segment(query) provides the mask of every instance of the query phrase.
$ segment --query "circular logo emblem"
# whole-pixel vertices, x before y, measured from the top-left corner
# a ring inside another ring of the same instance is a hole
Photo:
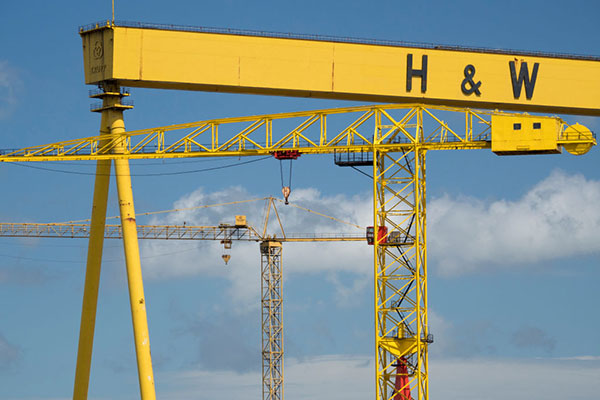
[[[98,59],[102,58],[103,54],[103,47],[101,42],[100,41],[96,41],[94,45],[93,55],[95,59]]]

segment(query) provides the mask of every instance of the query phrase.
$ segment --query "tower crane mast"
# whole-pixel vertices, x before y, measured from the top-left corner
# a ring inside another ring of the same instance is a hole
[[[359,157],[361,164],[367,159],[372,166],[374,219],[372,233],[374,252],[377,389],[378,400],[411,400],[396,397],[409,395],[418,400],[428,400],[428,346],[431,342],[427,314],[427,290],[425,156],[429,150],[490,149],[500,155],[559,153],[564,149],[575,154],[583,154],[596,144],[595,134],[579,124],[569,125],[557,117],[536,116],[419,105],[393,105],[388,106],[371,106],[214,120],[84,138],[26,148],[0,155],[0,162],[28,161],[97,160],[100,166],[113,160],[225,156],[253,156],[269,154],[275,151],[297,151],[303,154],[334,154],[338,165],[353,165]],[[86,399],[88,378],[85,371],[77,375],[74,399]],[[276,246],[263,246],[263,263],[279,259]],[[93,214],[90,235],[91,250],[97,248],[102,230],[94,234],[95,219]],[[444,120],[450,114],[461,115],[464,122],[461,128]],[[279,120],[294,123],[293,128],[277,129],[274,124]],[[85,358],[76,365],[89,365],[91,357],[80,350],[79,356]],[[280,277],[277,264],[264,271]],[[266,372],[263,380],[280,386],[281,380],[268,378]],[[265,390],[264,400],[280,399]],[[280,302],[266,301],[277,310]],[[139,385],[147,385],[147,392],[154,388],[145,381]],[[228,134],[224,139],[221,133],[230,127]],[[277,299],[277,290],[268,292]],[[262,321],[276,323],[278,318]],[[143,400],[154,399],[143,394]],[[277,354],[273,360],[277,362],[280,358]]]
[[[365,234],[338,233],[300,234],[284,232],[275,203],[276,198],[266,197],[266,212],[263,229],[258,229],[246,223],[246,215],[236,215],[234,224],[222,223],[215,226],[171,225],[137,225],[138,239],[142,240],[211,241],[220,241],[226,251],[231,248],[232,242],[243,241],[258,242],[261,256],[261,299],[262,379],[263,399],[268,400],[282,400],[284,392],[283,301],[282,288],[282,280],[283,276],[282,263],[283,250],[282,243],[291,242],[330,242],[365,241]],[[90,238],[90,223],[0,223],[0,237],[72,238]],[[123,239],[122,225],[106,224],[104,235],[105,239]],[[266,234],[272,209],[277,217],[281,230],[281,236]],[[226,265],[232,256],[223,253],[223,258]],[[324,217],[336,219],[323,214],[316,213]],[[177,211],[169,210],[161,212]]]
[[[86,83],[101,87],[90,96],[103,101],[91,110],[102,113],[100,135],[3,152],[0,162],[95,160],[97,165],[74,395],[74,399],[81,400],[87,396],[111,161],[115,165],[141,394],[142,400],[155,400],[154,385],[128,160],[196,157],[333,154],[338,165],[368,165],[372,168],[373,222],[371,233],[373,248],[376,400],[425,400],[429,399],[428,348],[430,341],[427,304],[426,155],[431,150],[490,149],[498,155],[558,154],[564,150],[581,156],[597,144],[595,135],[583,125],[569,124],[557,117],[499,112],[503,110],[600,116],[600,57],[435,46],[290,35],[269,35],[259,32],[227,31],[138,24],[119,24],[109,21],[81,28]],[[211,120],[126,132],[122,113],[133,106],[121,100],[129,95],[121,86],[275,95],[399,103],[392,104]],[[277,258],[277,246],[265,246],[265,253]],[[268,269],[278,274],[276,265]]]

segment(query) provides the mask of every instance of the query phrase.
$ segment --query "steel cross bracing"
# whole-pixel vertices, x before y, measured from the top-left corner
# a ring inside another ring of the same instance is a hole
[[[283,306],[282,285],[282,242],[360,241],[365,241],[365,235],[340,233],[322,234],[303,234],[287,233],[284,237],[278,238],[260,235],[254,227],[221,224],[217,226],[148,225],[137,225],[138,239],[187,240],[240,241],[253,241],[260,242],[261,262],[261,319],[263,400],[282,400],[284,388],[283,383],[283,323],[282,310]],[[0,223],[0,237],[84,238],[90,238],[90,225],[79,223]],[[118,239],[122,238],[122,230],[120,225],[105,225],[105,238]]]
[[[4,150],[0,156],[0,162],[72,160],[180,158],[178,157],[251,156],[268,155],[281,150],[297,150],[304,154],[371,151],[375,148],[390,151],[400,151],[409,149],[417,143],[429,149],[482,149],[490,147],[491,131],[491,112],[456,108],[395,105],[344,108],[203,121],[128,132],[122,135],[108,134],[64,141],[12,151]],[[432,128],[424,137],[416,138],[409,130],[414,124],[414,117],[419,111],[431,117]],[[465,126],[452,128],[435,114],[441,111],[448,111],[464,116]],[[122,151],[114,152],[116,146],[123,146]],[[374,140],[374,131],[380,132]]]
[[[317,234],[303,233],[287,233],[281,237],[264,236],[258,233],[255,227],[247,226],[221,225],[217,226],[169,225],[137,225],[138,239],[191,240],[211,240],[258,241],[271,240],[281,242],[318,242],[341,241],[365,241],[365,234],[337,233],[321,233]],[[0,223],[0,237],[31,237],[54,238],[90,238],[90,225],[79,223]],[[122,239],[122,226],[106,224],[104,238],[111,239]]]
[[[415,399],[428,399],[428,343],[432,342],[428,329],[427,306],[427,282],[425,184],[425,150],[416,147],[410,151],[402,153],[375,152],[373,162],[375,233],[381,227],[386,227],[390,233],[377,238],[374,243],[375,289],[375,307],[377,399],[409,400],[405,394],[410,392]]]
[[[238,227],[230,225],[216,226],[188,226],[166,225],[137,225],[138,239],[197,240],[233,240],[260,241],[261,237],[253,227]],[[90,238],[90,224],[76,223],[0,223],[0,237],[39,237]],[[106,224],[104,237],[110,239],[122,239],[122,225]]]
[[[283,299],[282,294],[282,280],[281,259],[282,247],[280,242],[268,240],[261,243],[260,249],[261,253],[261,304],[262,326],[262,362],[263,400],[283,400],[284,396],[283,382],[284,378],[283,367],[283,329],[282,306]]]
[[[367,106],[211,120],[126,132],[122,134],[106,134],[14,150],[0,150],[0,162],[76,160],[135,159],[160,159],[167,158],[270,155],[277,151],[296,150],[303,154],[326,154],[339,152],[406,151],[417,145],[427,150],[480,149],[491,148],[492,115],[517,116],[521,114],[513,114],[457,108],[416,105],[386,105],[382,106]],[[554,118],[562,126],[557,133],[558,145],[595,143],[595,138],[590,131],[578,132],[577,136],[568,133],[566,124],[558,118]],[[411,132],[415,126],[417,113],[421,115],[423,137],[417,137]],[[463,118],[464,124],[449,124],[443,120],[451,114]]]
[[[0,162],[72,160],[98,160],[99,177],[109,176],[110,165],[105,162],[131,159],[270,155],[277,151],[295,151],[301,154],[350,153],[372,153],[375,239],[374,244],[376,358],[377,400],[408,400],[412,397],[428,400],[428,381],[427,348],[431,340],[427,319],[427,291],[425,155],[428,150],[473,149],[492,149],[494,137],[501,136],[497,129],[492,138],[494,118],[507,117],[503,126],[515,126],[515,132],[503,138],[498,154],[516,153],[536,153],[511,142],[518,142],[517,124],[521,128],[519,115],[444,107],[426,107],[422,105],[401,105],[371,106],[213,120],[128,132],[122,130],[122,108],[115,99],[119,96],[119,89],[112,86],[104,98],[103,115],[110,125],[107,130],[103,119],[103,135],[2,152]],[[104,229],[103,211],[96,206],[106,204],[107,183],[97,177],[98,199],[94,198],[94,210],[87,269],[93,271],[87,301],[88,279],[86,275],[80,344],[81,364],[79,354],[74,398],[86,399],[92,341],[86,342],[87,333],[93,335],[94,299],[99,273],[99,248],[101,253],[102,243],[99,228]],[[540,152],[559,152],[563,147],[580,155],[596,143],[592,133],[579,125],[569,126],[558,118],[539,117],[552,120],[557,129],[549,131],[551,145]],[[137,359],[143,400],[154,399],[152,369],[148,347],[143,349],[148,358]],[[461,115],[463,122],[450,124],[443,121],[448,114]],[[136,221],[129,218],[133,210],[122,210],[122,224]],[[146,333],[145,314],[142,319],[134,320],[134,331],[137,325]],[[141,276],[136,276],[133,286],[142,290]],[[142,366],[147,368],[149,385],[142,378]],[[117,178],[129,175],[129,170],[120,172],[118,167]],[[278,377],[270,374],[271,384],[276,385]],[[138,306],[131,295],[132,311]],[[139,258],[134,245],[130,254]],[[128,228],[129,244],[133,230]],[[388,230],[379,235],[380,227]]]

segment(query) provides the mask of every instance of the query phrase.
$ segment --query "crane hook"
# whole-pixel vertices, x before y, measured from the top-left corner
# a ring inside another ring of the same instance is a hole
[[[280,161],[280,170],[282,189],[282,193],[285,200],[285,204],[288,205],[289,201],[288,199],[290,195],[291,191],[292,173],[292,161],[296,159],[300,156],[300,152],[297,150],[283,150],[281,151],[276,151],[273,153],[274,157]],[[284,181],[283,164],[283,160],[289,160],[289,173],[288,184],[286,187]]]
[[[231,259],[231,255],[227,254],[223,254],[222,257],[222,258],[224,261],[227,266],[229,260]]]
[[[291,190],[289,186],[284,186],[282,189],[282,193],[284,197],[285,201],[285,204],[288,205],[289,203],[288,198],[291,192]]]

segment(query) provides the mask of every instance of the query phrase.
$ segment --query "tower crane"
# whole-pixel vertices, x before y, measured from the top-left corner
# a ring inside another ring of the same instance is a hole
[[[261,296],[262,382],[263,398],[271,400],[282,400],[284,396],[284,372],[283,319],[282,271],[283,242],[330,242],[365,241],[365,234],[340,233],[298,234],[285,232],[275,203],[278,199],[266,197],[266,213],[262,230],[247,224],[246,215],[236,215],[234,224],[222,223],[216,226],[174,225],[137,225],[138,239],[145,240],[155,240],[220,241],[225,250],[230,249],[233,241],[249,241],[258,242],[261,256]],[[34,223],[0,222],[0,237],[72,238],[90,238],[90,224],[83,222],[47,223]],[[123,234],[121,225],[105,224],[104,239],[122,239]],[[272,209],[281,229],[280,237],[266,233]],[[292,206],[338,221],[338,219],[292,204]],[[231,256],[225,252],[222,257],[227,265]],[[175,211],[179,210],[167,210],[160,213]],[[144,213],[153,214],[158,212]]]
[[[586,127],[554,117],[503,112],[497,110],[600,116],[600,57],[439,46],[285,34],[109,22],[82,27],[85,82],[100,87],[89,96],[103,101],[91,110],[101,113],[100,135],[24,148],[0,154],[0,162],[95,160],[97,165],[74,392],[74,400],[87,398],[111,161],[115,165],[141,396],[143,400],[155,400],[154,383],[129,166],[129,159],[278,155],[286,158],[315,154],[333,154],[336,165],[372,167],[373,219],[369,242],[373,244],[374,273],[376,400],[429,399],[428,348],[430,341],[427,301],[426,187],[426,153],[436,150],[488,149],[499,155],[559,154],[564,150],[580,156],[596,145],[596,136]],[[122,99],[130,94],[121,86],[373,101],[392,104],[211,120],[126,132],[122,112],[134,106]]]
[[[427,284],[425,222],[425,155],[429,150],[490,149],[498,154],[558,154],[564,149],[575,154],[583,154],[595,144],[595,135],[580,124],[570,125],[556,117],[535,116],[444,107],[428,107],[421,105],[390,105],[386,106],[369,106],[213,120],[72,140],[17,150],[0,156],[1,161],[99,160],[100,166],[113,160],[224,156],[228,155],[251,156],[290,151],[298,151],[303,154],[331,153],[338,166],[358,166],[370,164],[373,169],[374,225],[367,230],[366,240],[375,247],[375,268],[377,339],[378,390],[394,400],[427,399],[427,346],[433,341],[427,322]],[[261,247],[262,266],[271,265],[271,274],[277,275],[281,246],[279,241],[263,241]],[[443,121],[450,114],[458,114],[464,118],[463,130]],[[285,131],[274,127],[277,122],[295,123],[294,127]],[[94,214],[90,226],[90,244],[100,239],[94,233]],[[228,128],[239,129],[222,139],[217,133]],[[264,400],[281,399],[268,393],[263,392]],[[340,117],[345,124],[341,130],[330,129],[339,124]],[[208,134],[207,143],[202,141],[202,134]],[[123,239],[128,234],[122,225]],[[119,98],[122,92],[115,92],[114,97]],[[269,271],[263,270],[263,276],[269,276]]]

